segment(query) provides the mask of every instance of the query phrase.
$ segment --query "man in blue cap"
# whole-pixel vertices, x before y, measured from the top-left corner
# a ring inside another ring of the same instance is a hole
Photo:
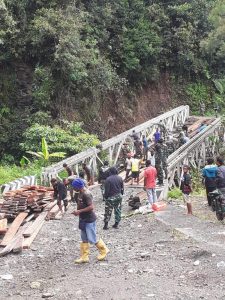
[[[84,181],[80,178],[76,178],[72,183],[74,190],[79,193],[77,199],[77,209],[72,214],[79,217],[79,228],[81,231],[81,239],[82,241],[80,245],[81,257],[74,262],[77,263],[84,263],[89,262],[89,254],[90,244],[95,244],[98,249],[100,253],[97,258],[99,261],[104,260],[109,250],[106,246],[102,239],[97,240],[96,233],[96,216],[94,212],[93,197],[89,190],[85,188]]]

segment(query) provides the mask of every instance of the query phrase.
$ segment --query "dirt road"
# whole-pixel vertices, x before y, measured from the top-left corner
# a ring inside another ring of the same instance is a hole
[[[104,205],[100,199],[100,191],[95,191],[96,207],[98,218],[98,232],[111,250],[106,261],[100,262],[96,260],[97,251],[95,247],[91,247],[91,260],[89,264],[76,266],[73,260],[79,256],[79,232],[77,228],[78,220],[71,214],[72,206],[61,221],[50,221],[45,224],[32,246],[32,249],[17,255],[11,255],[1,258],[0,279],[0,300],[34,300],[43,298],[62,300],[86,299],[101,300],[127,300],[152,299],[163,300],[172,299],[176,300],[197,299],[225,299],[225,286],[224,282],[225,266],[221,261],[225,261],[225,252],[208,250],[200,247],[198,243],[184,237],[174,236],[171,229],[156,220],[153,214],[143,215],[137,215],[123,219],[121,226],[118,230],[111,228],[107,231],[102,231]],[[133,192],[130,188],[126,194],[125,199]],[[124,212],[128,211],[126,201],[124,200]],[[3,279],[1,275],[9,275],[9,279]]]

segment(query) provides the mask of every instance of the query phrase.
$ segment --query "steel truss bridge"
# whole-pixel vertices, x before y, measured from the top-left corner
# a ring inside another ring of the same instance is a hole
[[[98,148],[94,147],[73,156],[63,160],[55,164],[44,169],[42,173],[42,182],[46,183],[50,181],[52,177],[56,177],[63,169],[63,164],[65,163],[73,168],[78,174],[78,171],[82,162],[86,162],[91,167],[95,174],[97,174],[97,160],[101,163],[101,159],[99,156],[100,153],[104,152],[104,156],[109,160],[111,165],[116,165],[118,161],[123,144],[128,140],[132,138],[131,137],[133,130],[140,135],[150,136],[156,129],[159,124],[164,125],[167,130],[172,131],[179,125],[184,124],[185,120],[189,117],[189,106],[181,106],[174,109],[148,121],[107,140],[101,143]]]
[[[130,129],[101,143],[98,147],[94,147],[63,160],[44,169],[41,175],[41,182],[48,185],[52,177],[58,177],[59,173],[64,170],[63,166],[64,162],[74,169],[78,173],[82,163],[84,162],[91,166],[95,174],[97,174],[98,165],[102,163],[101,154],[104,153],[104,157],[109,160],[111,165],[117,164],[119,160],[122,148],[125,142],[132,141],[131,137],[133,130],[140,135],[151,137],[158,126],[161,125],[168,131],[174,131],[177,127],[182,126],[189,117],[189,105],[178,107],[154,118],[144,123]],[[215,156],[218,152],[218,148],[220,136],[219,133],[221,129],[221,118],[217,118],[203,130],[190,139],[190,141],[179,148],[168,157],[168,179],[164,181],[165,183],[161,190],[160,199],[166,198],[168,189],[176,185],[176,179],[181,177],[182,167],[183,164],[188,164],[198,168],[204,165],[206,160],[207,156]],[[5,185],[6,186],[6,190],[20,188],[23,184],[24,179],[20,179]],[[32,182],[36,180],[32,178]],[[26,180],[25,184],[29,184]]]

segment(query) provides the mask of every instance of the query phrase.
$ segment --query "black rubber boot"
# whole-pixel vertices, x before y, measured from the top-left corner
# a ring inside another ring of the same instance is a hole
[[[105,222],[103,229],[104,230],[110,229],[108,227],[108,222]]]
[[[115,223],[112,227],[116,229],[118,229],[118,224],[120,223],[116,222]]]

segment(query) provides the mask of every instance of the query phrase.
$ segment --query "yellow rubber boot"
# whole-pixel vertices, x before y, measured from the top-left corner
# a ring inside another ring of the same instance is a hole
[[[102,239],[100,239],[96,245],[96,246],[98,249],[100,253],[97,258],[99,261],[104,260],[106,256],[109,251],[109,250],[106,246]]]
[[[89,251],[90,253],[89,249],[90,249],[89,243],[83,243],[83,241],[80,245],[80,247],[81,257],[79,259],[75,260],[75,263],[79,264],[84,263],[90,262],[89,261]]]

